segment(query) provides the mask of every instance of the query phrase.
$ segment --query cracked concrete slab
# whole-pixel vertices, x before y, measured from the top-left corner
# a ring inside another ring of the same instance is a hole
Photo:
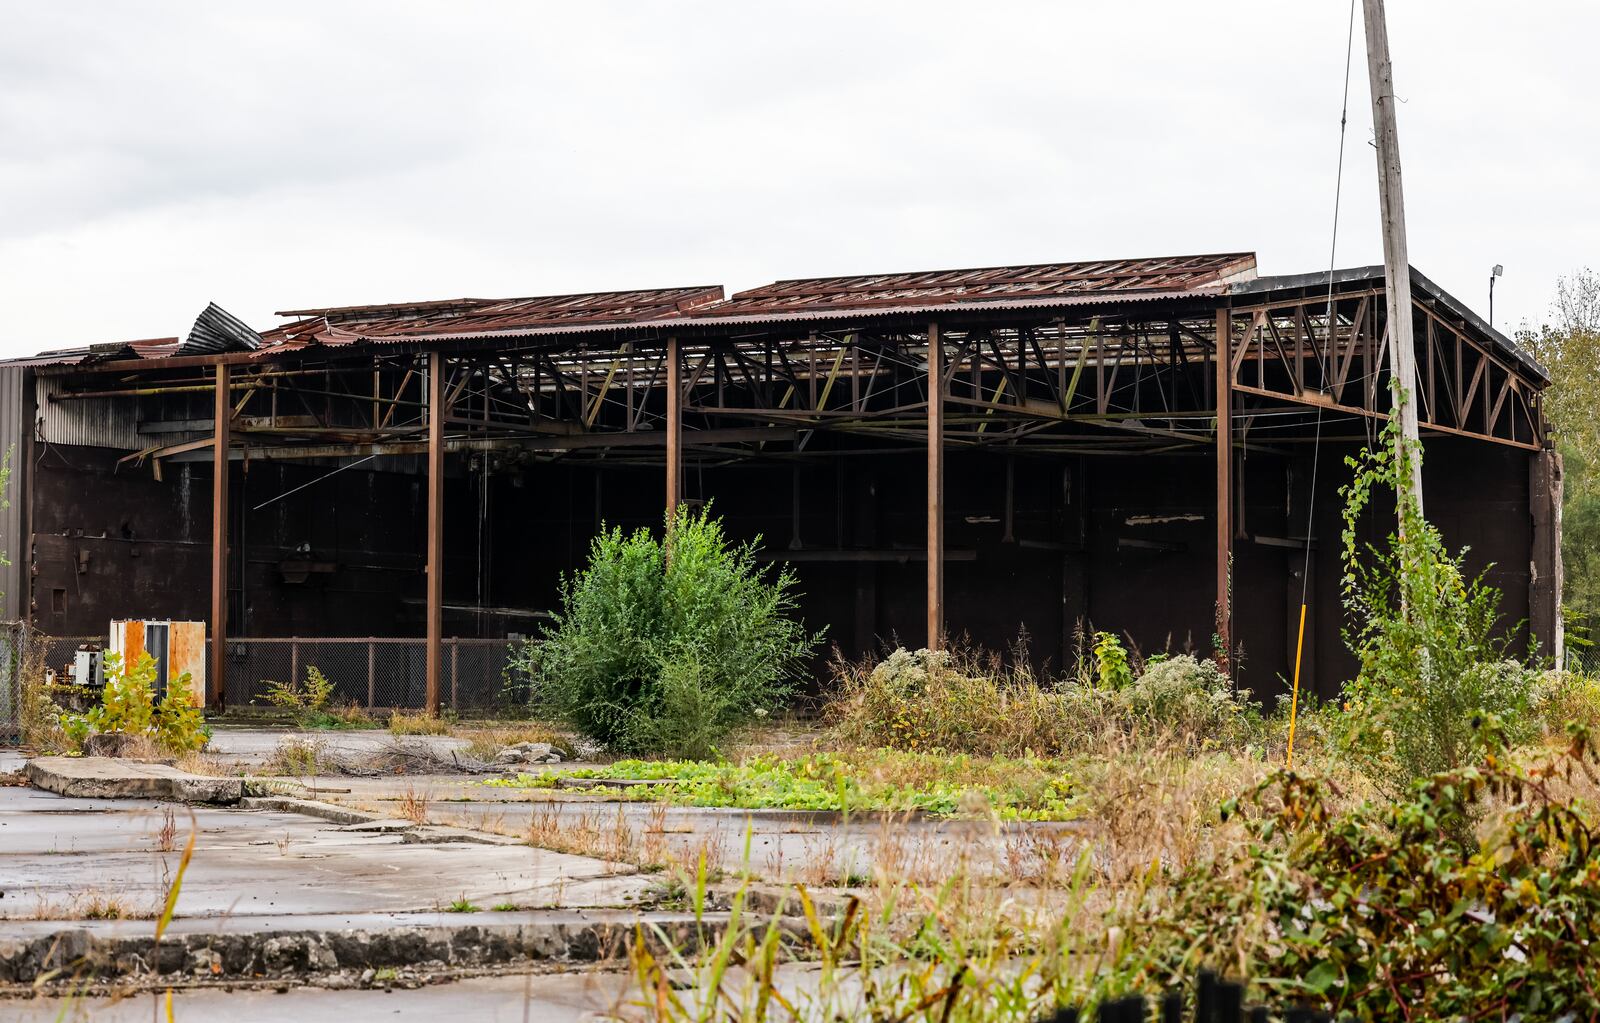
[[[89,895],[115,901],[129,914],[150,915],[160,906],[192,823],[197,830],[196,850],[184,882],[177,912],[181,917],[420,911],[437,909],[459,898],[484,907],[507,903],[525,907],[626,906],[650,889],[649,877],[617,873],[615,864],[519,845],[406,843],[404,833],[342,831],[339,825],[295,813],[175,806],[154,801],[77,799],[16,787],[0,789],[0,914],[6,917],[71,916]]]
[[[58,795],[87,798],[150,798],[192,803],[232,804],[239,801],[245,791],[242,778],[199,776],[164,764],[105,757],[40,757],[28,761],[22,772],[31,784]]]

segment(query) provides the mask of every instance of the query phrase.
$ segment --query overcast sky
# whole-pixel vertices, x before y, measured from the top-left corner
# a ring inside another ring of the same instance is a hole
[[[209,300],[264,328],[278,308],[722,283],[733,292],[774,278],[1252,249],[1264,274],[1319,271],[1328,261],[1349,0],[912,3],[406,3],[0,2],[0,354],[183,333]],[[1557,276],[1600,261],[1600,137],[1593,49],[1600,34],[1600,5],[1590,0],[1389,0],[1413,264],[1482,312],[1491,264],[1504,263],[1495,321],[1505,327],[1545,315]],[[1361,23],[1357,13],[1339,264],[1380,263],[1374,155]]]

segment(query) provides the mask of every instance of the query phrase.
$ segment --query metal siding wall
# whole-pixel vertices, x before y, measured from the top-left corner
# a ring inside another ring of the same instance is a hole
[[[146,446],[138,431],[138,407],[135,401],[124,398],[90,398],[53,402],[49,396],[60,389],[58,378],[42,377],[36,381],[38,414],[41,422],[41,439],[51,444],[105,447],[131,451],[138,450]]]
[[[28,370],[20,366],[2,366],[0,370],[0,454],[6,455],[12,476],[0,503],[0,547],[7,563],[0,566],[0,618],[11,622],[25,617],[27,596],[26,589],[27,537],[25,533],[25,490],[22,479],[27,468],[28,406],[24,390]]]

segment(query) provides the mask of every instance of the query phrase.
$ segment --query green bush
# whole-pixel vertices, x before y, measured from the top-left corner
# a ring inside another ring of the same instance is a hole
[[[1466,576],[1461,555],[1450,555],[1438,530],[1424,518],[1402,482],[1409,481],[1411,453],[1395,454],[1396,429],[1391,423],[1380,445],[1348,460],[1356,475],[1344,489],[1344,600],[1349,619],[1345,640],[1360,662],[1358,677],[1345,685],[1342,746],[1381,791],[1397,797],[1415,780],[1475,762],[1490,746],[1529,739],[1536,728],[1530,705],[1535,674],[1510,656],[1509,640],[1499,627],[1499,592],[1479,577]],[[1375,489],[1398,494],[1398,526],[1380,546],[1359,543],[1359,524]],[[1493,719],[1495,728],[1480,727]]]
[[[59,723],[73,746],[79,746],[93,733],[114,733],[147,736],[168,752],[181,753],[202,749],[209,740],[210,732],[204,723],[202,711],[189,702],[189,674],[174,675],[170,680],[165,697],[157,704],[154,693],[157,670],[155,662],[149,654],[141,654],[132,667],[125,666],[121,655],[107,654],[104,663],[105,682],[100,704],[84,714],[62,713]]]
[[[1137,722],[1169,729],[1191,739],[1207,740],[1238,732],[1254,715],[1247,690],[1238,689],[1212,660],[1198,660],[1189,654],[1171,657],[1152,658],[1141,675],[1117,693],[1115,699],[1119,706]]]
[[[560,718],[578,732],[619,753],[668,753],[685,757],[706,757],[733,728],[781,706],[819,640],[793,619],[795,578],[786,568],[771,576],[756,563],[756,544],[732,544],[708,510],[681,511],[664,544],[643,528],[629,535],[614,526],[593,539],[588,567],[562,582],[560,609],[542,636],[514,651],[512,671],[537,707]]]

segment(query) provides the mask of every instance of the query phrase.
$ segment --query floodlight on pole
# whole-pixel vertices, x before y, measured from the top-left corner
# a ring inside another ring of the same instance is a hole
[[[1491,275],[1489,282],[1489,324],[1492,328],[1494,321],[1494,287],[1496,280],[1503,275],[1504,267],[1500,264],[1495,264],[1492,268]]]

